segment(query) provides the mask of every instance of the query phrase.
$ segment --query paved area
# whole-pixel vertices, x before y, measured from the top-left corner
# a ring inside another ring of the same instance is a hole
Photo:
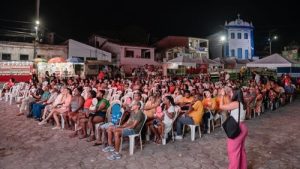
[[[0,100],[0,169],[42,169],[46,168],[65,169],[76,169],[109,168],[116,169],[120,168],[135,169],[147,168],[152,169],[158,168],[164,169],[177,168],[175,169],[194,168],[212,169],[219,168],[227,168],[228,162],[226,148],[226,136],[222,130],[218,128],[211,134],[206,134],[192,142],[190,140],[189,134],[187,134],[183,141],[177,141],[169,143],[164,146],[151,143],[146,143],[142,152],[137,148],[133,156],[129,156],[128,147],[124,146],[122,159],[114,162],[106,160],[107,154],[100,151],[100,147],[95,147],[84,140],[80,140],[76,138],[70,139],[67,135],[71,132],[67,130],[55,131],[51,130],[51,126],[38,126],[36,121],[22,117],[16,117],[17,109],[16,105],[11,106]],[[252,169],[293,169],[300,168],[300,122],[299,124],[300,114],[299,109],[300,99],[293,103],[285,106],[273,112],[268,112],[257,118],[246,122],[249,128],[249,134],[247,141],[248,168]]]

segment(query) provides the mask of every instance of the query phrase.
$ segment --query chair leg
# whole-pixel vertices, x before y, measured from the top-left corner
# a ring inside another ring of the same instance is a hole
[[[200,125],[196,126],[198,127],[199,137],[201,138],[202,137],[201,130],[201,126]]]
[[[61,126],[63,130],[65,126],[63,125],[65,125],[65,121],[62,114],[60,114],[61,118]]]
[[[129,151],[130,155],[133,155],[135,142],[135,137],[129,136]]]
[[[119,152],[120,154],[122,150],[123,140],[123,135],[121,138],[120,145]]]
[[[147,128],[146,132],[147,130],[146,135],[146,141],[150,141],[150,132],[151,134],[149,127],[147,127]]]
[[[191,141],[194,141],[195,139],[195,130],[196,126],[194,125],[189,125],[189,126],[191,130]]]
[[[175,134],[173,128],[173,126],[171,130],[172,136],[173,143],[175,140]]]
[[[140,134],[139,140],[140,138],[140,146],[142,152],[143,149],[142,138]]]
[[[211,121],[209,118],[208,123],[208,129],[207,133],[211,133],[210,132],[211,123],[210,125]]]

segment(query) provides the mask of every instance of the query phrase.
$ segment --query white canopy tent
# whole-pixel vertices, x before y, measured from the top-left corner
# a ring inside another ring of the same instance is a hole
[[[274,69],[280,67],[291,67],[293,66],[293,62],[289,60],[288,60],[280,55],[276,53],[274,54],[273,54],[264,58],[260,59],[256,61],[252,62],[246,64],[247,67],[261,67]]]
[[[177,57],[173,59],[168,61],[167,64],[170,65],[174,65],[172,66],[170,67],[178,67],[180,65],[188,67],[196,67],[196,63],[191,59],[189,57],[185,57],[182,55],[181,55],[177,56]]]

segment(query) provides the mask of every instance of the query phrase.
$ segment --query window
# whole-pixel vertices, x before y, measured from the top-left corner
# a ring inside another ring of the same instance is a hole
[[[20,54],[20,60],[28,60],[29,59],[29,55],[25,54]]]
[[[11,60],[11,54],[3,53],[2,56],[2,60]]]
[[[125,57],[132,58],[134,57],[134,51],[126,51],[125,56]]]
[[[41,58],[45,59],[45,56],[43,55],[37,55],[37,58]]]
[[[141,52],[141,58],[151,59],[149,58],[151,58],[151,54],[149,49],[142,49]]]
[[[231,33],[231,39],[235,39],[235,34],[233,33]]]
[[[242,58],[242,48],[238,48],[238,58]]]
[[[97,60],[97,58],[91,57],[86,57],[86,60]]]
[[[231,56],[235,56],[235,50],[233,49],[231,49]]]
[[[244,33],[244,39],[248,39],[248,33]]]
[[[245,58],[248,59],[249,58],[248,54],[249,56],[249,52],[247,48],[245,51]]]
[[[239,40],[240,38],[241,40],[241,33],[239,33],[237,35]]]

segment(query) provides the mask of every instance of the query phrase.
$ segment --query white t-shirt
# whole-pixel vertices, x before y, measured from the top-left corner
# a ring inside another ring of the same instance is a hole
[[[166,124],[171,124],[173,121],[173,119],[169,118],[169,116],[165,113],[167,113],[165,109],[163,112],[164,114],[164,118],[163,122]],[[173,113],[174,115],[175,111],[175,107],[171,105],[168,109],[168,111],[167,109],[168,113]]]
[[[246,112],[244,109],[243,105],[244,104],[240,103],[240,122],[243,122],[245,120]],[[238,114],[239,112],[238,107],[237,109],[231,110],[230,116],[232,116],[238,123]]]

